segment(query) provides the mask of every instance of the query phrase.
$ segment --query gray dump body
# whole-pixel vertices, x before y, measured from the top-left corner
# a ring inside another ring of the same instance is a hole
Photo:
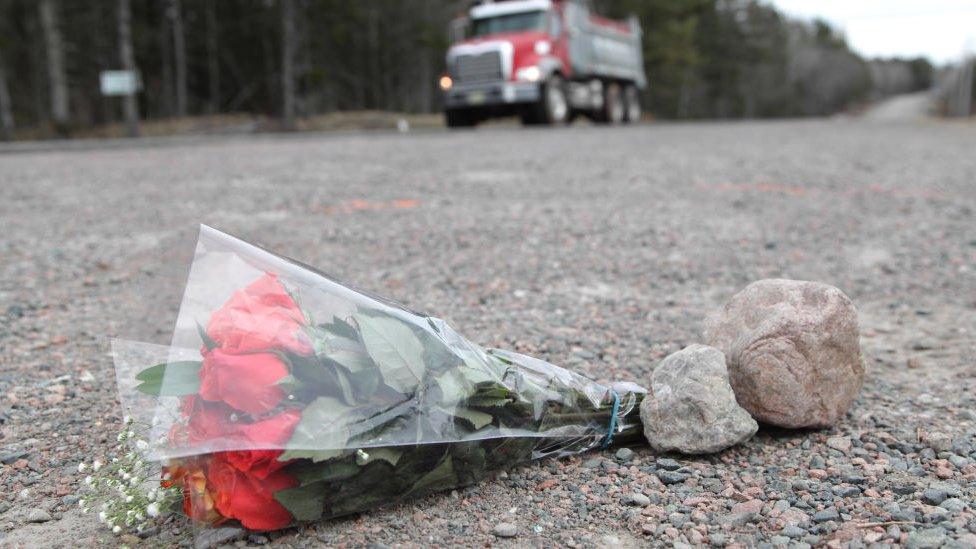
[[[589,75],[633,81],[640,88],[646,87],[647,81],[644,69],[642,49],[642,32],[637,18],[631,17],[627,22],[629,33],[614,26],[593,22],[589,9],[584,4],[573,2],[566,2],[564,6],[565,21],[569,35],[569,55],[574,73],[578,75]]]

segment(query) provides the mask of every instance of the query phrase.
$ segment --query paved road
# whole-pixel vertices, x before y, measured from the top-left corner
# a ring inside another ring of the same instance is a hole
[[[904,541],[937,524],[935,533],[963,540],[976,526],[971,507],[938,514],[921,493],[935,485],[972,502],[975,472],[965,446],[973,441],[976,393],[976,132],[970,125],[874,123],[841,120],[657,125],[614,129],[577,127],[556,131],[501,128],[463,133],[308,135],[182,140],[81,150],[21,151],[0,157],[0,457],[14,455],[0,470],[0,544],[100,544],[111,538],[71,504],[79,492],[76,464],[108,448],[119,418],[106,337],[168,342],[198,223],[207,223],[326,269],[346,279],[448,319],[473,340],[532,354],[604,380],[645,380],[659,358],[701,338],[701,318],[750,281],[770,276],[822,280],[843,288],[859,306],[869,373],[863,395],[848,418],[833,431],[790,433],[766,429],[746,445],[715,457],[678,460],[689,480],[664,487],[656,474],[671,466],[644,448],[622,463],[611,452],[529,466],[473,488],[270,537],[287,543],[484,545],[495,540],[489,530],[501,520],[517,523],[520,537],[508,544],[599,546],[670,542],[755,543],[786,533],[811,543],[851,539]],[[961,445],[939,449],[965,461],[957,463],[918,442],[925,433],[941,433]],[[855,447],[850,455],[826,447],[827,436],[851,436]],[[185,531],[174,521],[164,526],[155,541],[169,545]],[[627,506],[619,496],[641,490],[652,499],[648,507]],[[46,509],[53,520],[26,525],[31,508]],[[834,521],[812,521],[826,506],[841,512]],[[785,532],[784,506],[802,530]],[[737,505],[746,499],[757,513],[743,515]]]
[[[931,115],[935,98],[934,93],[927,91],[895,96],[882,101],[868,109],[863,115],[867,120],[882,121],[915,121],[923,119]]]

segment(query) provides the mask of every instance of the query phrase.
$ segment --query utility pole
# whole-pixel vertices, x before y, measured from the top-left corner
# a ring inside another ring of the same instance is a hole
[[[220,108],[220,98],[218,44],[218,30],[216,12],[218,0],[208,0],[206,9],[207,31],[207,49],[208,69],[209,103],[208,109],[210,114],[216,114]]]
[[[64,47],[55,0],[39,0],[39,13],[46,46],[48,77],[50,88],[51,116],[58,132],[62,134],[68,133],[69,125],[69,105],[67,79],[64,63]]]
[[[169,11],[172,26],[174,58],[175,64],[176,111],[177,117],[185,117],[187,113],[187,66],[185,40],[183,26],[183,18],[180,0],[171,0]]]
[[[130,0],[118,0],[118,26],[120,57],[123,70],[127,71],[136,76],[136,71],[131,34],[131,17]],[[130,92],[123,97],[123,105],[127,131],[129,137],[137,137],[139,133],[139,126],[137,100],[137,85]]]
[[[5,68],[3,64],[2,55],[0,55],[0,140],[9,140],[13,138],[14,122],[12,115],[12,108],[10,95],[6,77]]]
[[[291,130],[295,129],[295,93],[294,60],[296,48],[295,15],[294,0],[281,0],[282,18],[282,96],[282,121],[284,129]]]

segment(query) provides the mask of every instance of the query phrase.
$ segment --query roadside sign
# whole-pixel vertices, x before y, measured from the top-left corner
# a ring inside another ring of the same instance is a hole
[[[139,75],[137,71],[112,70],[100,72],[100,89],[102,94],[108,96],[121,96],[135,94],[141,87]]]

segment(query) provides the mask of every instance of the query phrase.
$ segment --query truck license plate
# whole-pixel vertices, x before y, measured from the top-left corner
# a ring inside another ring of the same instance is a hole
[[[474,105],[478,105],[483,104],[486,100],[486,96],[485,92],[481,91],[468,92],[467,97],[468,103]]]

